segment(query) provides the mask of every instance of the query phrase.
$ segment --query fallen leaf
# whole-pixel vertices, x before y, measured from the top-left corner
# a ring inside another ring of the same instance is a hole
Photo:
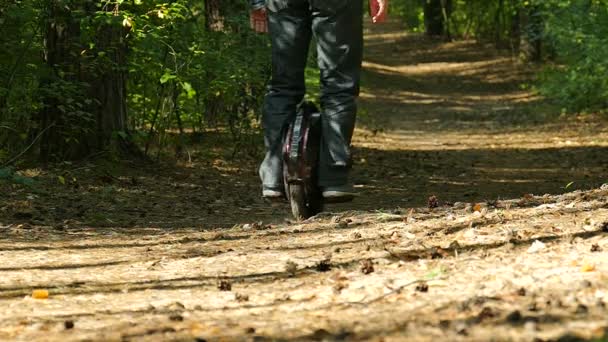
[[[434,195],[430,197],[429,196],[428,203],[428,207],[431,209],[439,207],[439,202],[438,198]]]
[[[218,282],[218,289],[221,291],[231,291],[232,289],[232,284],[227,280],[223,279]]]
[[[543,242],[536,240],[530,247],[527,252],[530,253],[536,253],[545,249],[546,247],[546,246]]]
[[[361,272],[364,274],[369,274],[374,272],[374,267],[373,263],[371,259],[367,259],[361,262]]]
[[[296,275],[298,269],[298,265],[294,262],[292,261],[287,261],[285,267],[285,271],[292,277]]]
[[[315,269],[319,272],[328,272],[331,268],[331,263],[329,259],[325,259],[320,261],[315,265]]]
[[[32,294],[32,298],[37,299],[48,299],[49,297],[49,292],[48,290],[40,289],[36,289],[38,290],[33,290]]]
[[[237,293],[235,295],[235,299],[239,302],[245,302],[249,301],[249,295],[245,294]]]
[[[421,292],[424,293],[428,292],[429,288],[429,286],[426,282],[422,282],[418,284],[415,289],[417,292]]]
[[[64,326],[65,330],[69,330],[74,328],[75,324],[74,325],[74,321],[70,320],[66,320],[64,323]]]
[[[594,264],[586,263],[581,267],[581,271],[584,272],[593,272],[597,269],[596,268]]]

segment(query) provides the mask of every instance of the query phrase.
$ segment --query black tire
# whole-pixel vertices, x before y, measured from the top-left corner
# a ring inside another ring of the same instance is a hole
[[[293,215],[295,219],[299,221],[307,219],[312,216],[307,205],[305,190],[303,184],[289,184],[289,197]]]
[[[320,213],[324,210],[324,199],[321,192],[319,188],[313,188],[309,193],[309,199],[308,208],[310,217],[314,216]]]

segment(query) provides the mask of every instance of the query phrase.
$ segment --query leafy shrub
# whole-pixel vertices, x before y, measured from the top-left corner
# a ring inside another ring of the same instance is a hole
[[[556,53],[556,63],[546,68],[541,78],[540,89],[541,93],[557,101],[568,111],[601,110],[608,108],[608,3],[604,1],[593,0],[591,1],[552,1],[552,6],[546,10],[546,31]]]

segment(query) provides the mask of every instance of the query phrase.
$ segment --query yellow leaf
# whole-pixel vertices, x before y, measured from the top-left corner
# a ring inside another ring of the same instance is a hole
[[[581,269],[582,272],[594,272],[596,269],[594,264],[591,264],[587,263],[583,265]]]
[[[39,290],[33,290],[32,294],[32,298],[37,299],[48,299],[49,297],[49,291],[47,290],[37,289]]]
[[[66,182],[64,177],[62,176],[58,176],[58,181],[63,185],[65,185]]]

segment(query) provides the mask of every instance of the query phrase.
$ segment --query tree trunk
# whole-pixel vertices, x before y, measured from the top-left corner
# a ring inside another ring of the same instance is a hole
[[[72,8],[61,1],[54,0],[49,3],[49,16],[47,22],[45,36],[45,61],[53,75],[42,82],[41,89],[46,92],[43,109],[40,115],[40,130],[48,128],[42,136],[40,147],[40,158],[45,162],[51,158],[62,159],[78,159],[97,151],[104,150],[110,147],[119,147],[122,152],[136,153],[137,150],[130,141],[127,122],[126,56],[127,50],[126,34],[128,30],[118,19],[110,22],[105,21],[94,29],[95,50],[91,52],[85,47],[80,34],[80,19],[73,16],[78,12],[94,17],[96,9],[94,3],[87,1],[75,2]],[[117,15],[119,6],[109,9]],[[62,93],[63,87],[69,90],[68,94]]]
[[[495,13],[494,20],[494,28],[495,26],[494,39],[495,45],[498,49],[501,45],[502,41],[503,25],[502,20],[504,9],[504,0],[498,0],[498,6]]]
[[[224,21],[221,12],[221,0],[205,0],[205,26],[208,31],[222,31],[224,27]]]
[[[536,5],[532,5],[525,7],[521,10],[520,23],[524,33],[521,35],[520,48],[520,57],[525,61],[540,62],[542,59],[542,38],[544,29],[543,28],[544,23],[540,6]]]
[[[450,28],[451,24],[452,4],[452,0],[441,0],[442,14],[443,19],[444,23],[444,34],[447,40],[450,41],[452,40],[451,30]]]
[[[517,4],[517,0],[511,0],[511,5],[513,9],[513,13],[511,14],[510,23],[510,28],[509,32],[510,44],[513,55],[518,55],[520,50],[521,34],[521,8]]]
[[[450,39],[449,22],[452,10],[452,0],[424,0],[424,15],[425,31],[428,36],[445,36]]]
[[[46,23],[46,30],[44,40],[44,59],[51,73],[41,81],[41,89],[43,93],[43,107],[39,116],[41,136],[40,155],[42,161],[46,163],[53,156],[61,158],[66,154],[70,154],[73,147],[66,141],[67,137],[64,136],[67,122],[62,112],[63,104],[66,100],[59,91],[59,86],[65,82],[76,83],[79,75],[80,61],[75,52],[80,34],[80,25],[72,16],[70,8],[64,6],[58,1],[50,1],[48,7],[48,19]]]
[[[99,50],[105,53],[104,58],[106,63],[100,63],[100,67],[95,74],[95,78],[90,80],[90,93],[97,105],[93,109],[97,125],[95,134],[91,136],[95,142],[93,149],[98,150],[106,148],[116,141],[122,149],[126,148],[130,153],[132,148],[128,138],[127,103],[127,75],[126,71],[127,57],[126,27],[119,25],[103,24],[97,31],[97,37],[96,42]]]
[[[425,31],[427,35],[432,36],[439,36],[443,35],[444,31],[444,18],[442,9],[441,0],[425,0],[424,9],[424,15]]]

